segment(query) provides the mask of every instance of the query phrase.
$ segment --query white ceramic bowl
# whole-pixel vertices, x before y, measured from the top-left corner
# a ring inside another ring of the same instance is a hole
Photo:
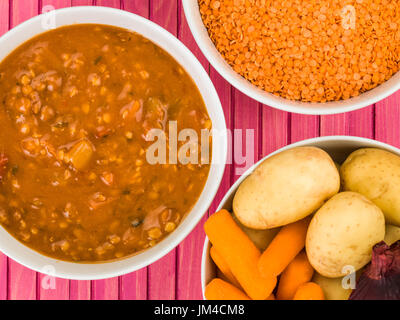
[[[279,97],[260,89],[235,72],[219,53],[209,36],[206,28],[203,23],[199,9],[198,0],[182,0],[185,13],[191,31],[199,47],[210,63],[230,84],[248,96],[266,105],[282,110],[295,113],[319,115],[334,114],[356,110],[373,104],[387,97],[400,89],[400,72],[394,75],[391,79],[372,90],[364,93],[357,97],[342,101],[323,103],[310,103],[293,101]]]
[[[208,209],[218,189],[223,175],[227,153],[227,140],[225,120],[221,104],[215,89],[208,75],[195,57],[183,44],[167,31],[148,20],[133,14],[124,11],[102,7],[75,7],[54,11],[56,27],[80,23],[92,23],[116,26],[134,31],[149,39],[172,55],[191,76],[199,89],[204,100],[215,129],[220,133],[218,139],[214,139],[212,151],[213,157],[209,176],[202,194],[192,210],[173,233],[154,247],[132,257],[115,262],[92,264],[79,264],[60,261],[46,257],[28,248],[12,237],[4,228],[0,227],[0,251],[21,264],[38,272],[49,273],[54,276],[71,279],[83,280],[102,279],[117,276],[138,270],[158,260],[177,246],[193,229]],[[16,27],[0,38],[0,61],[4,59],[10,52],[29,39],[45,31],[42,26],[51,21],[51,17],[38,16]]]
[[[387,144],[373,140],[364,138],[347,136],[330,136],[326,137],[322,137],[305,140],[284,147],[272,153],[261,160],[244,173],[229,190],[221,202],[217,210],[226,209],[230,211],[232,210],[232,202],[235,194],[238,188],[245,178],[254,171],[256,167],[262,163],[266,159],[285,150],[301,146],[312,146],[321,148],[328,152],[333,159],[338,163],[343,163],[349,154],[360,148],[368,147],[379,148],[391,152],[400,156],[400,150]],[[206,238],[203,250],[201,272],[201,278],[203,294],[203,298],[205,299],[204,294],[206,285],[216,276],[216,267],[210,256],[209,251],[211,246],[208,238]]]

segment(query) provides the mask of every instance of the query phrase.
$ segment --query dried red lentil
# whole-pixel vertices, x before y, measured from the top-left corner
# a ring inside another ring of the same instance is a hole
[[[391,78],[400,68],[400,0],[316,0],[310,1],[296,0],[198,0],[203,20],[216,47],[235,71],[257,86],[276,95],[295,100],[321,102],[348,99],[373,88]]]

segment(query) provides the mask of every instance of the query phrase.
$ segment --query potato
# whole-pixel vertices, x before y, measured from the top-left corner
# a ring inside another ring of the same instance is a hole
[[[390,245],[394,243],[399,240],[400,240],[400,227],[395,226],[391,225],[387,224],[389,225],[386,225],[386,229],[384,241],[386,242],[386,244]]]
[[[326,301],[327,300],[348,300],[349,297],[352,291],[352,289],[344,289],[342,283],[343,278],[342,277],[338,278],[328,278],[321,275],[317,273],[315,273],[313,278],[312,281],[318,284],[322,289],[324,293]]]
[[[269,229],[279,227],[300,220],[314,212],[328,199],[339,191],[340,179],[338,171],[333,161],[327,153],[321,149],[313,147],[299,147],[284,151],[267,159],[240,185],[233,201],[233,211],[240,222],[247,227],[254,229]]]
[[[279,232],[280,228],[269,229],[263,230],[259,230],[251,229],[246,227],[240,223],[235,216],[233,216],[235,221],[239,226],[247,235],[257,247],[260,251],[264,251],[269,245],[277,234]]]
[[[356,271],[360,269],[364,266],[371,260],[372,248],[375,244],[383,240],[385,235],[385,222],[383,213],[380,209],[365,197],[360,194],[352,192],[343,192],[336,195],[324,204],[317,212],[312,219],[307,233],[306,242],[306,247],[307,255],[311,264],[317,272],[326,277],[333,278],[344,276],[342,269],[346,266],[352,266]]]
[[[400,226],[400,157],[390,152],[373,148],[364,148],[354,152],[349,156],[341,167],[340,171],[344,190],[357,192],[362,194],[368,198],[378,206],[384,212],[387,223]]]

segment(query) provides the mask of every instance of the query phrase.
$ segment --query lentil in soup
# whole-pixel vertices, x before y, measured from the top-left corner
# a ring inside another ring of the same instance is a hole
[[[0,65],[0,223],[16,238],[33,249],[56,259],[85,262],[103,261],[126,257],[155,245],[174,230],[198,200],[209,174],[210,164],[149,164],[146,160],[146,152],[151,143],[144,138],[149,130],[155,128],[163,130],[168,138],[168,121],[176,121],[179,128],[192,128],[200,135],[201,129],[210,129],[212,124],[199,91],[186,71],[164,50],[138,34],[119,28],[102,25],[75,25],[60,28],[37,36],[16,49]]]

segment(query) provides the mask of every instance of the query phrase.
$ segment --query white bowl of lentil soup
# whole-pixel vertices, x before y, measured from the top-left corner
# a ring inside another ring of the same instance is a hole
[[[400,89],[400,16],[398,9],[399,1],[376,2],[371,0],[345,2],[325,0],[312,3],[298,0],[281,1],[245,0],[183,0],[183,6],[188,23],[198,45],[213,67],[233,86],[252,98],[266,105],[285,111],[306,114],[332,114],[356,110],[375,103],[387,97]]]
[[[158,260],[178,245],[192,230],[207,210],[217,191],[224,171],[227,152],[227,137],[225,119],[218,96],[206,72],[191,52],[170,33],[148,20],[124,11],[101,7],[77,7],[54,11],[46,16],[38,16],[18,26],[0,38],[0,128],[0,246],[0,250],[16,261],[34,270],[63,278],[85,280],[109,278],[138,270]],[[219,133],[210,137],[206,134],[212,129]]]

